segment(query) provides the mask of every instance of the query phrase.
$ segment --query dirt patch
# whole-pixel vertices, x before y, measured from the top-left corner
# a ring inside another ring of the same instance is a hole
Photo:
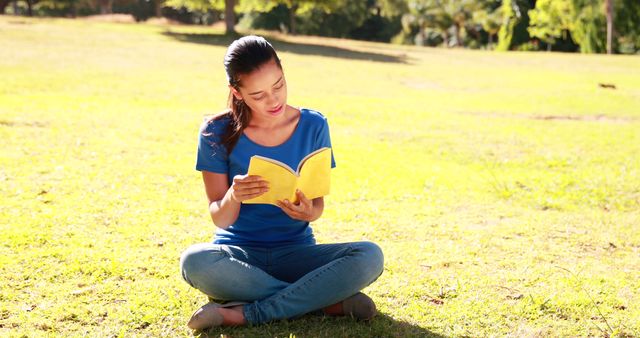
[[[622,116],[608,116],[600,114],[598,115],[521,115],[501,113],[481,112],[459,112],[460,114],[480,117],[499,118],[521,119],[538,120],[548,120],[571,121],[599,122],[618,123],[628,123],[640,121],[640,118],[636,117]]]
[[[0,126],[5,126],[12,127],[16,126],[37,127],[41,128],[49,126],[47,125],[49,124],[45,122],[35,121],[18,121],[0,120]]]
[[[33,23],[28,21],[22,20],[9,20],[6,22],[10,24],[23,25],[31,24]]]
[[[627,117],[616,117],[601,115],[574,116],[566,115],[546,115],[542,116],[532,116],[529,118],[540,120],[559,120],[582,121],[591,121],[614,122],[626,122],[637,121],[637,118]]]
[[[409,80],[404,80],[400,82],[405,86],[409,88],[420,90],[425,90],[429,89],[434,90],[439,90],[443,88],[443,86],[436,82],[430,81],[425,81],[417,79],[413,79]]]
[[[163,18],[152,17],[145,21],[145,23],[156,25],[166,26],[181,25],[186,25],[178,21],[168,19],[163,17]]]
[[[84,17],[85,20],[93,21],[106,22],[129,23],[135,23],[136,21],[135,19],[132,15],[128,14],[106,14],[102,15],[95,15]]]

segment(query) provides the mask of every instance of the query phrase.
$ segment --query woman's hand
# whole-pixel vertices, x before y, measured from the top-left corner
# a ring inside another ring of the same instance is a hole
[[[300,190],[296,190],[296,195],[299,201],[295,204],[286,199],[283,201],[277,201],[278,206],[290,217],[294,219],[310,222],[315,220],[320,217],[316,215],[318,210],[314,210],[314,204],[312,200],[307,199],[305,195]]]
[[[231,193],[231,199],[236,202],[240,203],[243,201],[260,196],[269,190],[268,182],[264,180],[259,176],[255,175],[236,175],[233,179],[232,185],[229,189]]]

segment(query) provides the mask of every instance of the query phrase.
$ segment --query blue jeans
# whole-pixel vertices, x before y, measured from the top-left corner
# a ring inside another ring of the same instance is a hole
[[[193,245],[183,252],[180,262],[182,276],[188,284],[215,299],[250,302],[242,308],[245,318],[251,324],[262,323],[280,319],[296,317],[339,302],[353,295],[376,280],[383,272],[383,254],[379,246],[371,242],[352,242],[354,243],[289,245],[275,248],[265,248],[204,243]]]

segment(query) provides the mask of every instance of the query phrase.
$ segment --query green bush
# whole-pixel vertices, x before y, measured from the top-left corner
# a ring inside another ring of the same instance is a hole
[[[516,50],[521,51],[538,51],[541,49],[540,48],[538,40],[533,40],[522,44],[516,47]]]

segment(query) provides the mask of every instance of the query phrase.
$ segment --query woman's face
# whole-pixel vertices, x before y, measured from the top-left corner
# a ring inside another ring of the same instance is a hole
[[[239,90],[232,89],[236,98],[244,100],[251,110],[253,115],[269,118],[280,116],[284,113],[286,107],[287,95],[287,89],[286,82],[283,71],[277,64],[274,58],[249,74],[243,74],[239,76],[240,85]]]

